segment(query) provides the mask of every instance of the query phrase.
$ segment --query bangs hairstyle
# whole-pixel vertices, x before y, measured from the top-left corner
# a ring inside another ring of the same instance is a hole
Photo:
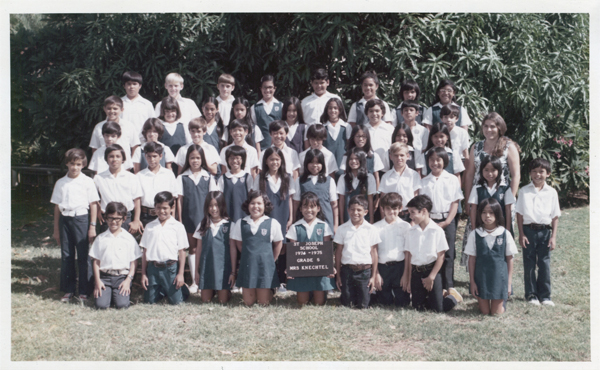
[[[192,144],[188,147],[186,154],[185,161],[185,163],[181,171],[181,173],[183,173],[189,169],[190,169],[189,157],[190,157],[192,153],[196,151],[200,154],[201,160],[201,168],[208,172],[207,161],[206,163],[205,154],[203,149],[200,145]]]
[[[367,71],[362,74],[359,80],[360,84],[362,85],[366,79],[370,78],[373,79],[374,83],[379,86],[379,80],[376,72],[371,70],[372,71]]]
[[[545,169],[549,176],[550,173],[551,175],[551,165],[549,161],[543,158],[536,158],[529,162],[529,170],[530,172],[535,169],[540,168]]]
[[[236,128],[243,128],[247,132],[245,136],[245,140],[247,144],[253,147],[256,145],[253,138],[252,132],[252,128],[245,119],[233,119],[227,127],[229,135],[228,136],[227,145],[233,144],[233,138],[231,134],[231,131]]]
[[[329,80],[328,73],[326,69],[322,68],[317,68],[319,69],[315,69],[312,74],[310,80],[311,82],[315,80]]]
[[[460,110],[458,106],[450,104],[447,104],[442,107],[440,111],[440,118],[444,117],[445,116],[449,116],[453,117],[458,118],[460,114]]]
[[[289,108],[289,107],[293,105],[296,109],[297,113],[296,121],[299,123],[304,123],[303,110],[302,111],[301,101],[296,97],[292,96],[283,100],[282,115],[282,120],[286,121],[287,119],[287,115]]]
[[[433,205],[430,197],[426,195],[418,195],[414,197],[407,203],[406,207],[415,208],[419,211],[420,211],[425,208],[430,214]]]
[[[201,106],[203,110],[206,104],[214,104],[217,111],[216,110],[215,117],[216,129],[218,137],[221,138],[223,135],[225,128],[223,121],[220,116],[219,112],[218,111],[219,103],[216,97],[210,96],[209,96],[202,101]]]
[[[370,134],[368,130],[362,125],[356,124],[352,129],[350,137],[347,141],[346,147],[346,151],[349,152],[352,148],[356,147],[355,138],[361,132],[365,137],[365,145],[361,149],[366,153],[368,158],[370,158],[374,155],[372,148],[370,138]]]
[[[267,194],[267,177],[266,177],[269,173],[268,159],[274,154],[278,155],[281,161],[281,164],[277,172],[278,177],[281,179],[281,183],[279,192],[279,196],[281,200],[285,200],[289,196],[288,191],[290,187],[290,177],[286,170],[286,165],[285,158],[283,154],[283,151],[276,147],[268,147],[264,152],[262,160],[262,170],[260,173],[260,178],[259,187],[261,192]]]
[[[357,205],[361,206],[364,210],[368,210],[368,202],[364,195],[356,195],[351,198],[348,204],[348,209],[353,205]]]
[[[158,155],[162,155],[164,151],[164,149],[162,145],[157,142],[147,142],[143,147],[144,155],[150,153],[157,153]]]
[[[84,150],[83,150],[79,148],[73,148],[68,150],[65,154],[65,161],[66,163],[70,163],[76,160],[81,160],[82,162],[83,167],[87,167],[87,158]]]
[[[310,148],[306,153],[303,165],[303,173],[299,181],[300,183],[304,183],[308,178],[311,174],[308,169],[308,164],[312,162],[316,158],[321,165],[321,169],[318,175],[318,182],[321,183],[325,182],[327,175],[326,170],[325,159],[323,154],[321,150],[317,149]],[[315,126],[314,124],[310,127]]]
[[[495,182],[497,186],[500,186],[502,177],[502,163],[499,157],[491,156],[487,156],[480,162],[479,173],[479,179],[478,184],[484,186],[487,182],[484,177],[483,174],[484,169],[487,165],[491,163],[494,169],[498,170],[498,174]]]
[[[304,219],[301,210],[302,206],[306,205],[307,206],[315,206],[319,207],[319,211],[316,217],[322,221],[325,221],[325,217],[323,213],[322,214],[322,209],[319,198],[314,192],[309,191],[302,194],[301,196],[300,205],[297,210],[296,217],[297,220]]]
[[[109,202],[106,207],[105,210],[105,217],[112,214],[117,214],[122,217],[125,218],[127,214],[127,209],[125,205],[124,205],[120,202]]]
[[[122,156],[122,161],[125,162],[126,158],[127,158],[124,150],[121,145],[117,144],[115,144],[107,146],[104,154],[104,158],[107,163],[108,161],[108,157],[111,152],[116,151],[120,151],[120,152]]]
[[[356,156],[359,162],[359,166],[356,177],[359,181],[357,188],[361,194],[367,194],[368,188],[368,175],[366,159],[366,153],[360,148],[356,147],[346,153],[346,172],[344,178],[345,185],[346,191],[346,195],[350,194],[354,189],[352,185],[353,180],[354,176],[349,164],[352,156]]]
[[[397,208],[401,209],[402,207],[402,199],[401,195],[395,192],[388,192],[390,193],[385,193],[381,198],[381,202],[380,204],[382,208],[388,207],[393,208]]]
[[[392,136],[392,141],[393,143],[397,142],[396,138],[400,130],[402,130],[405,132],[407,139],[407,145],[412,146],[413,144],[414,137],[413,136],[410,128],[405,122],[397,124],[397,125],[394,130]]]
[[[237,145],[233,145],[233,146],[228,147],[225,153],[226,160],[227,164],[227,168],[230,170],[231,169],[229,165],[229,158],[233,156],[240,156],[242,159],[241,169],[243,171],[245,167],[246,159],[247,154],[245,149],[242,147]]]
[[[207,123],[204,117],[196,117],[191,120],[190,121],[188,125],[188,129],[190,133],[194,130],[199,130],[204,133],[208,132],[207,131]]]
[[[218,77],[218,81],[217,84],[223,83],[230,84],[235,86],[235,78],[230,74],[224,74],[226,73],[222,74]]]
[[[122,134],[121,126],[117,123],[113,121],[108,121],[103,124],[102,129],[102,135],[109,134],[107,135],[112,135],[116,134],[120,138]]]
[[[382,112],[382,119],[381,119],[383,122],[383,117],[386,113],[386,109],[385,105],[382,100],[378,99],[373,99],[368,101],[365,105],[364,111],[365,115],[367,115],[369,110],[370,109],[377,105],[381,108]]]
[[[347,117],[342,103],[340,99],[336,98],[330,98],[326,104],[324,110],[324,111],[320,118],[320,122],[323,124],[327,123],[329,120],[328,112],[328,108],[331,103],[335,103],[338,109],[339,113],[339,119],[340,119],[345,122],[347,121]]]
[[[157,193],[154,198],[154,205],[155,207],[160,204],[166,202],[168,203],[171,208],[174,206],[175,202],[175,198],[171,192],[167,191],[164,191]]]
[[[284,129],[287,135],[288,132],[289,134],[289,127],[285,120],[277,120],[273,121],[269,124],[269,133],[277,132],[278,131],[282,129]]]
[[[419,104],[417,100],[407,100],[402,102],[401,112],[403,112],[405,108],[414,108],[418,114],[420,108]]]
[[[181,117],[181,111],[178,103],[176,99],[169,96],[162,99],[161,104],[160,114],[159,118],[164,121],[165,121],[164,117],[166,109],[167,110],[176,110],[177,113],[176,120],[179,120]]]
[[[440,102],[439,95],[439,91],[443,88],[447,86],[449,86],[453,89],[454,93],[454,95],[452,99],[453,102],[456,102],[456,95],[458,91],[458,90],[454,82],[448,79],[444,79],[446,80],[442,80],[436,89],[434,100],[432,104],[433,105],[434,105],[439,102]]]
[[[257,198],[262,197],[264,204],[264,214],[269,215],[273,209],[273,205],[266,194],[260,192],[256,190],[252,190],[248,192],[247,198],[244,202],[241,207],[246,214],[250,215],[249,206],[252,201]]]
[[[239,97],[234,99],[231,105],[230,118],[230,120],[228,124],[233,120],[235,119],[235,115],[234,110],[235,106],[240,104],[244,106],[246,109],[246,115],[242,120],[246,122],[249,126],[253,127],[253,124],[250,112],[250,106],[248,100],[242,97]]]
[[[416,96],[415,100],[418,100],[420,96],[420,89],[418,83],[412,80],[406,80],[402,82],[401,87],[399,94],[401,100],[404,100],[403,95],[405,91],[409,91],[413,90],[416,92]]]
[[[439,122],[432,125],[429,134],[427,146],[425,150],[425,152],[429,151],[430,149],[434,147],[433,141],[432,137],[438,133],[440,132],[445,135],[447,136],[447,141],[445,146],[451,149],[452,149],[450,132],[446,124],[442,122]]]
[[[449,158],[448,153],[445,148],[438,147],[434,147],[432,148],[426,152],[425,156],[426,158],[427,164],[429,164],[429,159],[434,155],[442,159],[443,161],[443,165],[444,169],[448,166],[449,162]]]
[[[182,84],[183,86],[184,81],[183,77],[180,74],[173,72],[167,75],[165,79],[165,83],[175,83]]]
[[[327,129],[324,125],[320,124],[313,124],[308,127],[307,134],[307,139],[313,139],[325,141],[327,138]]]
[[[210,224],[211,218],[209,212],[210,203],[214,200],[216,201],[219,211],[220,217],[223,219],[228,219],[227,209],[224,194],[220,191],[210,191],[207,195],[205,199],[204,208],[204,217],[201,221],[199,231],[202,236],[205,236],[207,231],[210,229]]]
[[[483,229],[484,225],[481,215],[484,211],[485,207],[489,205],[493,212],[496,220],[496,226],[500,226],[505,225],[505,220],[503,214],[502,207],[498,201],[495,198],[491,197],[483,200],[478,204],[476,214],[476,228],[482,227]]]
[[[123,85],[130,81],[139,83],[141,86],[143,81],[142,76],[138,73],[134,71],[126,71],[122,76],[122,83]]]
[[[115,95],[111,95],[104,100],[103,107],[107,107],[107,106],[115,104],[119,106],[121,109],[121,110],[125,107],[121,98]]]
[[[262,77],[260,81],[261,83],[261,88],[264,82],[272,81],[275,87],[275,79],[273,75],[271,74],[267,74]]]
[[[143,125],[142,132],[143,137],[146,138],[147,133],[152,130],[155,130],[158,134],[159,141],[162,137],[164,133],[164,126],[162,122],[157,118],[148,118]]]

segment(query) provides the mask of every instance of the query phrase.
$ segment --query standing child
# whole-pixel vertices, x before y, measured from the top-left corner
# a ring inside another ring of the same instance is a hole
[[[193,145],[188,148],[186,162],[182,170],[182,174],[177,177],[177,189],[175,194],[178,196],[178,218],[184,226],[186,231],[189,245],[188,263],[190,268],[192,283],[189,289],[191,293],[196,293],[198,289],[195,283],[195,260],[196,262],[195,250],[196,242],[193,235],[197,227],[204,218],[204,205],[206,197],[209,192],[218,190],[213,177],[208,173],[206,163],[204,152],[200,146]]]
[[[453,152],[449,129],[443,122],[439,122],[432,125],[429,133],[429,137],[427,145],[424,151],[425,155],[425,167],[421,169],[422,171],[422,176],[425,176],[432,171],[429,165],[428,157],[433,148],[443,148],[447,153],[449,160],[445,169],[448,173],[456,175],[460,179],[460,174],[465,168],[460,158],[460,154],[454,151]]]
[[[104,154],[107,146],[117,144],[122,133],[121,127],[118,123],[110,121],[106,121],[102,127],[102,134],[104,142],[101,147],[94,151],[88,167],[88,169],[94,171],[94,174],[108,170],[108,164],[104,158]],[[128,151],[125,151],[126,158],[123,164],[124,169],[128,170],[134,167],[133,163]]]
[[[227,139],[225,135],[226,132],[225,125],[219,113],[219,104],[218,99],[210,96],[203,100],[202,105],[202,111],[207,123],[207,129],[211,134],[211,142],[217,141],[221,149],[224,146]]]
[[[486,198],[477,207],[476,227],[475,231],[469,235],[465,251],[469,258],[470,287],[472,295],[477,298],[480,311],[484,315],[502,314],[505,310],[504,303],[508,297],[512,284],[513,256],[518,253],[513,237],[505,228],[501,226],[504,222],[501,205],[493,198]]]
[[[170,148],[159,141],[161,139],[164,132],[164,127],[161,121],[156,118],[150,118],[143,124],[142,135],[146,143],[153,142],[161,146],[163,154],[161,157],[160,165],[168,170],[172,170],[172,163],[174,162],[175,158]],[[135,150],[132,157],[134,172],[136,174],[140,171],[148,167],[148,164],[145,158],[145,152],[140,145]],[[151,200],[153,202],[153,196]]]
[[[91,247],[89,255],[93,260],[93,269],[95,280],[94,294],[96,307],[100,309],[107,309],[113,301],[117,309],[130,307],[130,295],[132,282],[135,275],[136,261],[142,254],[137,242],[133,236],[120,227],[127,213],[126,207],[122,203],[112,202],[106,206],[108,230],[98,236]]]
[[[261,130],[256,128],[256,124],[252,119],[249,102],[245,98],[239,97],[232,102],[232,108],[230,114],[230,120],[227,124],[235,119],[245,122],[248,128],[248,134],[246,138],[247,143],[256,147],[257,153],[261,152],[261,147],[260,143],[264,138]],[[225,141],[231,144],[232,140],[229,136],[228,130],[225,130],[224,137]]]
[[[179,149],[192,141],[181,120],[181,112],[177,100],[171,97],[167,97],[162,100],[160,118],[163,122],[163,134],[159,140],[170,149],[172,153],[177,153]],[[176,175],[178,172],[178,166],[173,164],[172,169]]]
[[[288,132],[286,140],[287,145],[298,153],[302,152],[310,146],[307,137],[307,124],[304,123],[303,110],[299,99],[295,97],[291,97],[283,100],[283,109],[282,116],[288,126]]]
[[[316,124],[308,126],[307,137],[311,147],[299,154],[299,160],[302,165],[309,150],[320,150],[324,156],[325,164],[325,174],[333,177],[338,170],[337,162],[333,153],[323,146],[323,142],[327,139],[327,129],[321,124]],[[303,167],[300,167],[300,175],[303,175]]]
[[[361,75],[360,80],[363,96],[359,101],[352,104],[348,116],[348,123],[353,127],[356,125],[364,125],[369,123],[368,112],[366,107],[366,103],[375,99],[379,100],[376,94],[376,92],[379,86],[379,80],[376,73],[373,71],[367,71]],[[380,100],[382,108],[382,113],[381,113],[383,121],[395,126],[396,122],[395,111],[390,110],[389,105],[385,102]]]
[[[134,133],[139,136],[140,142],[144,139],[141,135],[143,125],[146,120],[155,116],[154,112],[154,108],[151,102],[140,95],[139,92],[142,86],[142,77],[139,73],[132,71],[126,71],[122,77],[122,84],[127,94],[121,98],[123,102],[123,111],[120,117],[132,123],[135,129]]]
[[[379,172],[385,168],[381,157],[372,150],[369,131],[363,125],[357,125],[352,129],[350,137],[347,142],[346,152],[350,152],[355,147],[362,149],[366,153],[367,169],[368,173],[373,175],[376,182],[377,188],[379,188],[380,179]],[[344,171],[346,170],[346,161],[347,163],[346,155],[344,155],[340,169]]]
[[[232,104],[235,99],[231,94],[235,87],[235,79],[232,75],[228,74],[221,74],[218,79],[217,84],[217,88],[219,92],[219,95],[216,99],[218,103],[218,111],[224,125],[227,126],[230,121],[230,113],[232,108]]]
[[[267,216],[272,210],[272,205],[267,196],[255,190],[249,192],[248,198],[242,206],[243,210],[250,215],[237,221],[231,231],[230,240],[236,247],[231,257],[232,261],[237,259],[237,252],[241,252],[241,259],[237,286],[243,288],[242,295],[245,304],[250,306],[257,302],[262,305],[268,305],[272,299],[273,295],[272,289],[279,286],[275,262],[279,255],[282,246],[283,236],[281,232],[281,225],[274,219]]]
[[[221,169],[223,173],[226,172],[227,168],[226,153],[229,148],[233,146],[238,146],[243,148],[246,152],[246,161],[243,170],[248,173],[254,178],[258,172],[259,161],[258,160],[258,156],[255,148],[245,140],[248,136],[249,128],[245,122],[237,119],[230,122],[228,129],[232,143],[221,150],[220,157]]]
[[[86,166],[87,160],[84,150],[77,148],[66,151],[65,158],[68,169],[67,175],[58,180],[54,187],[51,199],[51,203],[55,204],[54,211],[54,228],[53,237],[61,247],[61,269],[60,290],[66,294],[61,298],[61,302],[69,302],[76,290],[76,282],[79,281],[79,298],[84,301],[87,299],[88,289],[88,239],[93,240],[96,235],[95,226],[98,196],[93,180],[81,172],[82,168]],[[79,278],[78,280],[75,265],[75,255],[77,255]],[[88,208],[91,215],[92,222],[88,222]]]
[[[435,124],[441,121],[440,113],[442,106],[449,104],[458,106],[460,110],[459,117],[456,125],[466,130],[472,123],[465,108],[460,106],[456,102],[456,94],[459,90],[451,80],[442,80],[438,86],[432,106],[425,110],[423,117],[422,124],[427,127]]]
[[[399,94],[402,101],[396,109],[396,116],[398,124],[406,122],[403,116],[403,108],[407,101],[415,102],[419,100],[420,94],[420,89],[418,83],[412,80],[407,80],[402,82],[401,87]],[[424,110],[425,108],[417,103],[415,121],[420,125],[422,121]]]
[[[262,99],[254,105],[252,106],[250,110],[252,121],[255,122],[257,127],[261,132],[264,138],[260,143],[262,148],[269,147],[271,144],[271,140],[268,134],[269,123],[275,120],[280,120],[282,116],[282,103],[274,98],[276,87],[274,83],[274,77],[271,75],[266,75],[261,78],[261,89]]]
[[[412,100],[402,102],[402,108],[401,112],[404,123],[410,130],[413,137],[412,145],[415,150],[415,154],[421,158],[417,158],[418,161],[424,163],[424,158],[423,154],[424,150],[427,145],[429,137],[429,130],[423,126],[417,123],[416,119],[417,119],[420,106],[416,100]]]
[[[154,205],[157,212],[158,218],[147,225],[139,246],[143,247],[142,264],[142,271],[141,284],[145,291],[144,296],[144,302],[154,304],[166,296],[170,304],[178,304],[186,300],[190,293],[184,282],[185,250],[188,245],[184,226],[171,216],[175,203],[175,199],[170,192],[160,192],[155,196]]]
[[[182,76],[177,73],[169,73],[166,77],[164,86],[167,90],[170,97],[177,101],[180,112],[180,120],[183,122],[188,122],[192,119],[201,116],[201,114],[195,102],[191,99],[182,97],[180,93],[184,86],[184,80]],[[155,106],[155,116],[158,117],[162,115],[162,106],[164,99]]]
[[[551,172],[550,162],[542,158],[536,158],[529,163],[529,174],[532,182],[519,190],[516,206],[517,220],[519,231],[519,242],[523,250],[525,297],[528,302],[535,305],[543,304],[549,306],[554,306],[551,297],[550,270],[550,253],[556,246],[556,242],[558,223],[558,218],[561,214],[556,190],[545,183]],[[536,280],[536,260],[538,269],[538,275]]]
[[[370,300],[370,295],[375,289],[375,280],[377,275],[378,259],[378,245],[381,241],[377,229],[365,220],[368,204],[367,199],[360,194],[352,198],[349,203],[349,212],[350,220],[340,226],[335,234],[334,241],[336,247],[335,260],[337,273],[336,278],[336,284],[341,293],[341,303],[348,307],[367,308]]]
[[[307,192],[312,192],[318,195],[319,199],[322,200],[322,209],[326,222],[335,234],[339,222],[338,205],[336,187],[334,179],[327,175],[324,154],[318,149],[309,149],[304,160],[304,169],[303,173],[296,183],[296,189],[299,189],[293,197],[294,203],[294,210],[293,214],[297,214],[297,210],[301,199],[301,195]],[[312,124],[311,128],[317,126]]]
[[[219,177],[217,184],[220,191],[224,193],[227,205],[227,212],[232,223],[247,215],[242,210],[241,206],[246,201],[248,192],[252,187],[254,178],[248,173],[242,170],[245,164],[247,151],[238,145],[233,145],[226,149],[225,155],[225,159],[228,166],[228,170],[223,176]]]
[[[105,123],[109,121],[117,123],[121,128],[121,134],[117,141],[117,142],[128,154],[127,158],[130,158],[136,146],[140,145],[139,132],[136,132],[134,125],[130,122],[120,118],[120,116],[124,111],[123,101],[118,97],[113,95],[105,99],[103,107],[106,117],[104,121],[100,122],[94,127],[89,147],[91,147],[93,152],[99,149],[102,145],[106,145],[103,138],[102,130]]]
[[[311,86],[313,89],[313,93],[302,100],[301,105],[301,109],[306,117],[304,121],[300,119],[300,122],[304,122],[308,125],[316,124],[320,122],[320,118],[329,100],[335,98],[341,100],[338,96],[327,91],[330,82],[327,71],[323,68],[320,68],[313,71],[310,81]],[[300,152],[304,149],[295,149]],[[342,109],[344,116],[346,112]]]
[[[298,217],[300,220],[293,224],[289,229],[286,235],[289,242],[308,242],[331,241],[332,231],[327,224],[323,220],[323,215],[321,212],[319,197],[313,192],[308,192],[303,194],[300,203],[300,211],[302,217]],[[313,303],[316,305],[325,305],[328,291],[334,289],[335,285],[335,269],[334,274],[329,276],[315,277],[298,277],[294,278],[288,277],[287,289],[297,292],[297,301],[300,306],[309,303],[311,292],[313,297]]]
[[[220,161],[220,157],[219,154],[214,146],[204,141],[205,134],[207,133],[207,123],[204,117],[196,117],[190,121],[188,126],[189,132],[192,142],[181,147],[177,152],[175,162],[179,168],[179,175],[181,172],[186,160],[188,148],[192,145],[199,145],[204,151],[208,172],[215,176],[221,173],[219,165]]]
[[[394,126],[382,120],[382,116],[386,113],[386,108],[382,101],[378,99],[369,100],[365,105],[365,112],[369,121],[363,125],[369,132],[373,151],[383,160],[386,153],[390,147],[392,140],[392,135],[394,130]]]
[[[328,102],[320,119],[322,124],[327,128],[328,133],[325,141],[323,145],[334,155],[338,168],[340,168],[342,159],[345,153],[346,144],[351,134],[351,127],[344,121],[347,119],[344,110],[341,100],[332,97]],[[340,170],[336,175],[340,175],[344,172]]]
[[[470,142],[467,130],[455,130],[456,124],[459,118],[460,110],[458,106],[454,105],[444,105],[440,111],[441,122],[443,122],[447,126],[450,133],[450,139],[453,150],[463,163],[468,162]]]
[[[343,208],[341,214],[340,225],[349,220],[348,209],[350,199],[355,196],[361,194],[368,200],[368,213],[370,222],[374,223],[374,213],[373,198],[377,191],[375,179],[372,174],[368,174],[366,163],[366,154],[362,149],[355,147],[349,153],[346,165],[347,171],[339,179],[337,185],[337,192],[339,195],[339,203]]]
[[[269,128],[272,144],[271,148],[276,148],[280,150],[285,158],[286,168],[287,173],[295,180],[299,175],[300,162],[297,152],[286,145],[286,138],[289,129],[287,123],[281,120],[277,120],[270,123]],[[259,163],[263,163],[263,157],[266,149],[259,155]]]
[[[224,304],[228,302],[231,297],[231,289],[235,282],[236,261],[231,259],[231,248],[236,248],[229,240],[231,225],[227,215],[224,193],[217,191],[210,191],[207,196],[204,205],[204,216],[193,237],[197,239],[196,254],[196,264],[199,268],[194,271],[195,283],[201,291],[202,302],[207,303],[211,301],[216,291],[220,303]]]

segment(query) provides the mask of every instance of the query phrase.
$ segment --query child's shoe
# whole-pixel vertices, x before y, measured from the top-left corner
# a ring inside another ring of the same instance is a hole
[[[241,288],[239,288],[235,283],[234,286],[231,290],[232,293],[241,293]]]
[[[277,288],[277,293],[286,293],[287,291],[286,286],[285,288],[285,284],[281,283],[280,285],[281,286]]]
[[[554,307],[556,305],[549,299],[547,300],[543,300],[541,303],[542,305]]]
[[[71,293],[67,293],[61,298],[61,302],[66,303],[68,303],[71,299],[73,296],[73,294]]]
[[[456,299],[457,303],[459,303],[463,302],[463,298],[458,291],[457,292],[455,288],[449,288],[448,291],[448,295],[450,295],[454,297]]]
[[[195,284],[191,284],[193,285],[188,286],[189,292],[192,294],[194,294],[198,292],[198,286]]]
[[[530,297],[532,298],[528,299],[528,303],[529,303],[536,306],[540,306],[540,304],[539,300],[535,297]]]

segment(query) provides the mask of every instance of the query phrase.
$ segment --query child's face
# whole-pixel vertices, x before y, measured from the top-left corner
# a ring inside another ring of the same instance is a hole
[[[362,88],[363,96],[365,100],[370,100],[375,97],[375,96],[378,86],[372,78],[365,78],[362,84]]]
[[[396,137],[394,138],[395,142],[403,143],[408,145],[408,137],[404,129],[399,129],[396,134]]]
[[[67,163],[68,171],[68,176],[71,178],[75,178],[79,176],[83,167],[83,161],[80,159],[75,159]]]
[[[219,207],[217,201],[214,199],[212,199],[209,204],[208,208],[208,212],[210,216],[213,220],[219,220],[221,219],[221,215]]]
[[[417,94],[416,90],[412,89],[413,90],[407,90],[403,91],[403,99],[404,101],[411,100],[416,100]]]
[[[407,107],[402,109],[402,117],[404,118],[405,122],[414,122],[417,116],[417,110],[413,107]]]
[[[120,137],[116,134],[103,134],[103,138],[106,146],[112,145],[117,143],[117,141],[119,138]]]
[[[323,166],[316,156],[308,165],[308,171],[309,171],[311,175],[316,176],[320,173],[323,168]]]
[[[438,156],[434,153],[431,153],[428,159],[428,163],[432,173],[435,177],[440,175],[444,168],[444,163],[442,158]]]
[[[161,202],[163,203],[159,203],[155,204],[155,210],[159,220],[161,223],[165,221],[170,217],[172,208],[169,204],[169,202]]]
[[[287,124],[292,124],[296,123],[297,117],[297,110],[295,106],[293,105],[289,105],[287,109],[286,120],[289,123]]]
[[[118,122],[119,120],[120,115],[123,111],[123,107],[122,109],[118,104],[108,104],[103,107],[103,109],[106,115],[106,120],[109,121]]]
[[[160,166],[160,161],[162,158],[162,154],[159,155],[159,154],[155,152],[151,152],[149,153],[145,153],[144,155],[146,160],[148,164],[148,169],[153,170]]]
[[[534,185],[541,185],[545,183],[548,176],[549,176],[548,172],[544,168],[540,167],[536,168],[535,168],[530,171],[530,176]]]
[[[458,117],[456,117],[453,115],[447,115],[442,117],[441,116],[441,121],[446,124],[450,132],[453,129],[458,121]]]
[[[124,85],[124,87],[126,91],[127,97],[131,99],[136,97],[139,95],[139,91],[141,87],[141,84],[136,81],[127,81]]]
[[[357,147],[361,148],[365,146],[367,141],[367,139],[366,135],[362,130],[358,130],[354,138],[354,142]]]
[[[314,138],[309,138],[309,143],[312,149],[322,149],[323,140],[322,139]]]
[[[243,160],[241,156],[235,156],[231,155],[227,160],[228,165],[229,163],[229,168],[231,173],[236,173],[240,171],[241,170],[242,160]]]
[[[220,95],[220,97],[224,100],[228,99],[235,87],[235,86],[229,83],[225,83],[221,82],[223,83],[218,83],[217,87],[219,91]]]
[[[495,215],[490,205],[486,205],[483,210],[481,214],[481,218],[485,228],[490,229],[494,229],[497,225]]]
[[[234,115],[236,119],[242,119],[246,117],[247,110],[245,106],[242,104],[236,104],[234,107]]]
[[[107,162],[111,171],[115,171],[120,169],[124,159],[120,150],[114,150],[108,154],[107,158]]]
[[[443,105],[449,104],[452,100],[455,94],[454,91],[450,85],[447,85],[438,90],[438,96],[440,100],[440,103]]]
[[[488,184],[488,185],[496,183],[496,180],[499,174],[499,172],[491,163],[487,163],[482,172],[484,178]]]
[[[111,233],[114,233],[120,230],[124,219],[123,216],[122,216],[115,212],[116,213],[107,214],[105,217],[108,227]]]
[[[393,207],[387,206],[383,208],[384,210],[384,214],[386,221],[391,222],[392,222],[397,218],[400,211],[401,211],[401,207]]]
[[[190,135],[192,139],[192,140],[195,144],[200,143],[203,141],[203,137],[205,133],[202,129],[195,128],[190,130]]]
[[[360,161],[358,157],[354,154],[351,154],[348,160],[348,164],[351,170],[358,170],[360,167]]]
[[[251,200],[248,207],[252,219],[257,219],[263,216],[264,214],[264,207],[265,209],[264,201],[262,196],[259,196]]]
[[[190,169],[194,172],[200,171],[202,168],[202,158],[199,152],[197,151],[192,151],[189,155],[188,159],[190,165]]]
[[[287,134],[284,128],[282,128],[276,131],[271,131],[270,136],[271,134],[272,144],[278,147],[285,143],[285,140],[287,136]]]
[[[382,116],[383,118],[383,113],[381,108],[379,105],[375,105],[372,107],[368,109],[367,115],[369,119],[369,123],[373,126],[377,125],[380,123]]]
[[[436,147],[445,147],[449,139],[447,135],[440,131],[436,133],[431,137],[433,145]]]
[[[499,131],[498,127],[494,121],[490,120],[485,120],[482,125],[482,129],[484,136],[487,140],[494,140],[498,138],[499,136]]]
[[[171,123],[178,121],[177,120],[177,110],[175,109],[165,109],[164,112],[164,118],[166,122]]]
[[[248,132],[247,130],[241,127],[237,127],[232,129],[231,130],[230,128],[229,133],[233,140],[236,145],[241,145],[243,142]]]
[[[166,82],[165,84],[165,88],[167,89],[169,96],[175,98],[179,97],[180,93],[183,88],[183,83],[175,82]]]
[[[149,142],[157,142],[158,140],[159,135],[157,131],[155,129],[151,129],[146,132],[146,141]]]
[[[421,210],[416,209],[418,208],[412,207],[408,207],[408,211],[411,219],[415,224],[419,224],[425,220],[428,214],[427,210],[428,209],[424,208]]]
[[[394,165],[394,169],[399,170],[405,167],[407,159],[408,159],[408,153],[406,149],[402,148],[401,149],[396,151],[396,152],[391,153],[390,151],[389,156]]]
[[[338,106],[336,102],[330,102],[327,106],[327,111],[330,123],[331,122],[337,122],[339,119],[339,114],[340,114]]]
[[[320,207],[315,204],[310,203],[306,201],[302,203],[301,210],[304,219],[307,223],[311,223],[317,216],[320,211]]]
[[[282,163],[280,156],[275,153],[271,154],[267,159],[267,165],[270,171],[275,172],[277,172],[281,166],[281,161]]]
[[[261,87],[261,91],[263,98],[263,100],[268,101],[270,101],[274,96],[274,95],[276,88],[273,82],[274,81],[266,81],[262,83]]]
[[[313,80],[311,81],[311,85],[313,89],[315,94],[320,97],[321,96],[325,94],[329,85],[329,80],[327,79],[323,79],[319,80]]]
[[[349,218],[353,224],[361,224],[368,212],[365,208],[360,205],[356,204],[352,204],[348,209]]]
[[[204,104],[202,108],[203,114],[207,122],[212,122],[215,118],[218,111],[217,106],[216,108],[215,104],[209,102],[209,103]]]

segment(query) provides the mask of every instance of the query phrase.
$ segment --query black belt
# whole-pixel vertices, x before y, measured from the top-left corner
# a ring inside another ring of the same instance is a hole
[[[432,269],[434,266],[436,262],[437,261],[435,261],[431,263],[426,265],[422,265],[416,266],[418,265],[412,265],[414,269],[415,272],[424,272]]]
[[[550,225],[540,224],[530,223],[532,224],[523,225],[528,227],[531,229],[535,230],[552,229],[552,226]]]
[[[347,266],[353,270],[354,272],[358,272],[363,271],[372,267],[372,265],[370,264],[345,264],[342,266]]]
[[[154,265],[155,267],[159,268],[163,268],[171,266],[179,261],[175,260],[168,260],[170,261],[163,262],[151,261]]]
[[[141,214],[145,214],[155,217],[153,216],[157,216],[155,208],[151,208],[143,206],[141,208]]]

